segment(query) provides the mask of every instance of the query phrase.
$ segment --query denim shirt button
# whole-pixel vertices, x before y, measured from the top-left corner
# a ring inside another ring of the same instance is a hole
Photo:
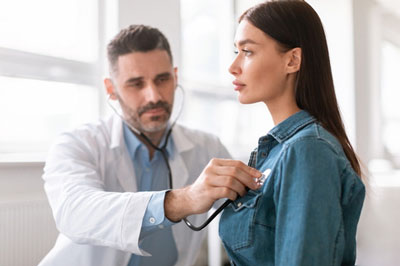
[[[238,202],[237,205],[239,207],[243,204],[240,202]]]
[[[261,154],[261,158],[262,156],[263,158],[267,156],[268,155],[264,152],[262,152]]]

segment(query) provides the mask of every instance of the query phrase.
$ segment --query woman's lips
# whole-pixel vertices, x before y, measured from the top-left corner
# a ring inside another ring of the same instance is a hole
[[[246,86],[245,84],[237,80],[235,80],[232,82],[235,87],[234,88],[235,91],[238,91],[242,89]]]

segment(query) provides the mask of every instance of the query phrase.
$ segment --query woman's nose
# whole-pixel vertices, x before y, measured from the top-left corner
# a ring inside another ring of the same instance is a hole
[[[235,76],[241,73],[241,69],[238,60],[239,62],[238,56],[236,56],[234,60],[230,66],[228,70],[231,74]]]

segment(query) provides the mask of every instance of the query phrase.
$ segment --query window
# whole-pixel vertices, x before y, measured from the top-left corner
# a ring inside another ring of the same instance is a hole
[[[87,0],[83,1],[75,0],[62,1],[44,0],[37,0],[33,1],[25,0],[9,0],[0,2],[0,31],[2,38],[0,38],[0,47],[8,48],[32,53],[65,58],[80,61],[93,62],[97,60],[97,0]]]
[[[61,132],[75,125],[81,124],[88,121],[97,116],[97,110],[98,100],[97,90],[89,86],[67,83],[20,78],[0,77],[0,104],[1,108],[0,117],[0,134],[1,140],[0,142],[1,152],[5,153],[20,152],[36,152],[44,151],[48,146],[48,141]]]
[[[10,0],[0,2],[0,84],[0,149],[0,153],[24,153],[31,152],[38,153],[46,151],[56,135],[80,124],[96,119],[99,115],[99,96],[98,85],[101,80],[102,65],[99,56],[99,36],[102,30],[98,19],[99,9],[99,0],[87,0],[83,1],[75,0],[54,1],[50,0]]]
[[[234,48],[233,44],[237,18],[244,10],[260,1],[222,1],[206,0],[202,1],[192,0],[181,0],[182,40],[182,62],[180,82],[186,92],[183,116],[179,121],[187,126],[210,132],[218,136],[229,149],[235,158],[247,161],[251,150],[256,147],[258,138],[267,133],[272,126],[272,121],[264,104],[260,104],[241,106],[232,85],[233,77],[229,74],[228,69],[234,57]]]

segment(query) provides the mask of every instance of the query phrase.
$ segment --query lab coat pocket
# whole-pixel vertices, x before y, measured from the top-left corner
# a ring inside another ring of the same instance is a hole
[[[234,250],[236,250],[249,247],[253,244],[255,236],[255,219],[257,207],[257,204],[262,194],[262,191],[254,191],[250,190],[244,197],[239,198],[230,205],[224,212],[221,217],[219,231],[220,229],[220,235],[224,242]]]

